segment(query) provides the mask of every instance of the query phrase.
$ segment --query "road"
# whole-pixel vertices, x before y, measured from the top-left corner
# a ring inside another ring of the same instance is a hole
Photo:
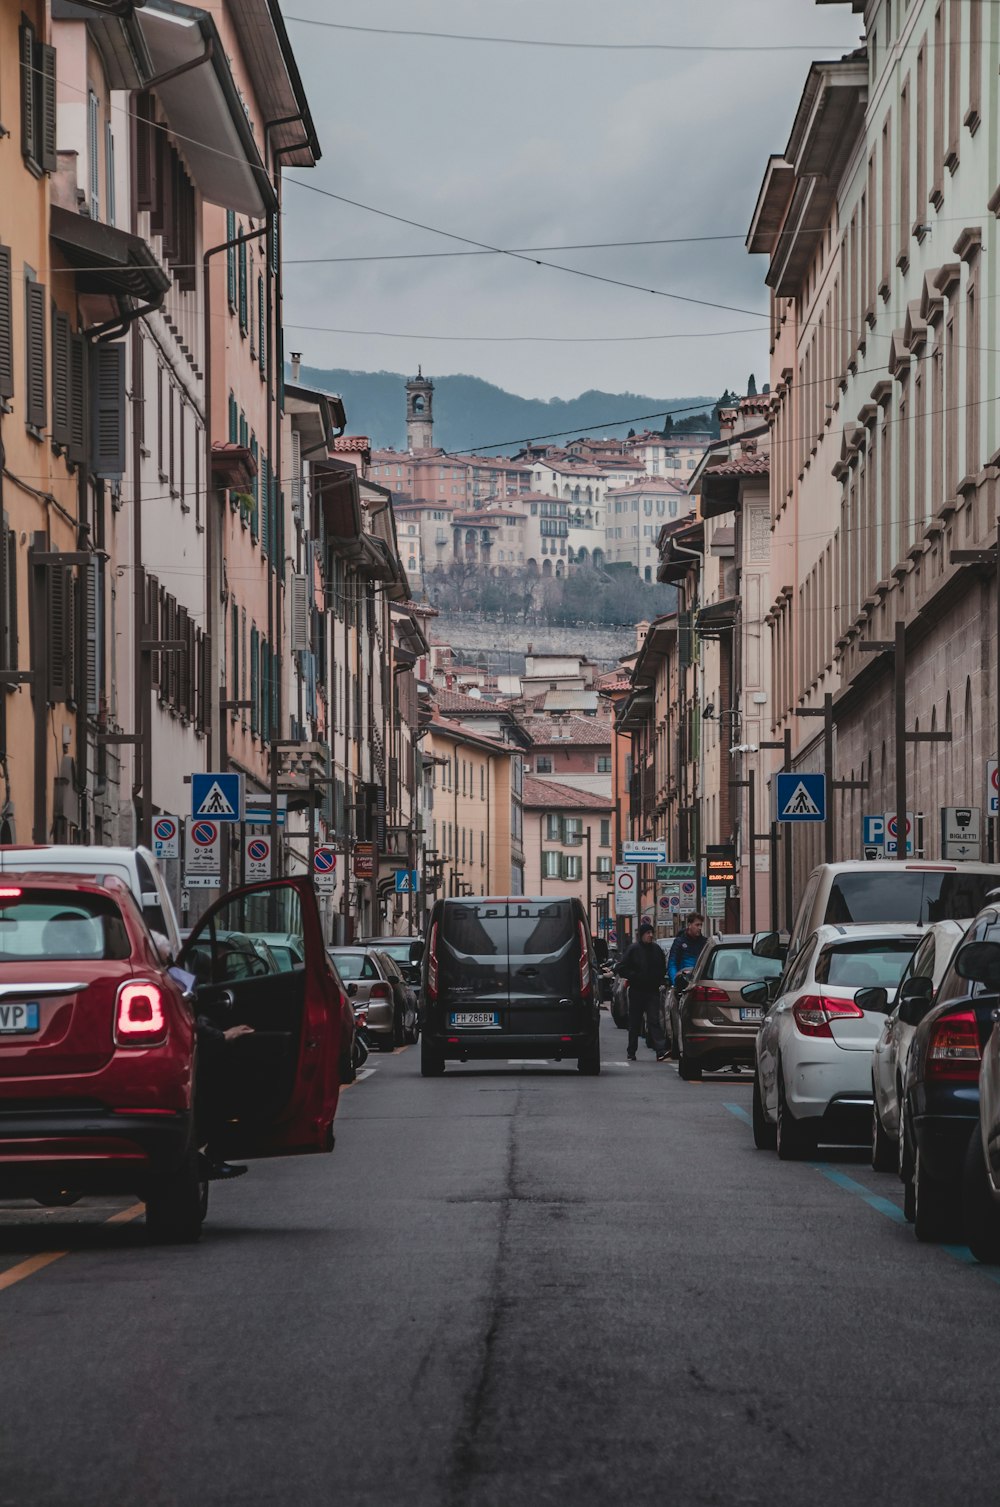
[[[794,1166],[752,1148],[747,1077],[715,1076],[690,1086],[640,1048],[639,1064],[624,1063],[624,1036],[604,1019],[605,1073],[586,1080],[571,1067],[450,1068],[442,1080],[421,1080],[416,1050],[370,1059],[376,1070],[344,1094],[334,1156],[255,1165],[241,1182],[213,1188],[211,1219],[197,1248],[147,1248],[134,1209],[97,1203],[56,1212],[7,1205],[0,1213],[0,1502],[5,1507],[163,1507],[268,1504],[351,1507],[537,1507],[541,1504],[843,1504],[995,1504],[996,1458],[986,1421],[1000,1388],[1000,1280],[956,1250],[920,1248],[899,1214],[899,1185],[849,1152]]]

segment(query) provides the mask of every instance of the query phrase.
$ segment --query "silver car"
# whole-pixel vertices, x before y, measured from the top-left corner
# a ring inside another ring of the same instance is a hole
[[[418,1029],[416,1003],[414,997],[393,960],[380,950],[359,946],[331,946],[328,951],[351,999],[356,1007],[364,1006],[367,1011],[367,1028],[372,1044],[382,1051],[388,1051],[416,1040]]]
[[[898,1168],[899,1107],[907,1055],[915,1028],[900,1018],[899,1004],[914,980],[931,980],[931,992],[936,992],[955,950],[972,921],[946,920],[927,927],[922,940],[903,973],[898,988],[886,1001],[892,1003],[872,1055],[873,1110],[872,1121],[872,1167],[878,1171],[895,1172]]]

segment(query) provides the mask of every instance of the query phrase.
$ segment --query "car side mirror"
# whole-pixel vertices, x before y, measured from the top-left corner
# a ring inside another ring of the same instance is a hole
[[[784,962],[787,956],[788,946],[781,939],[780,935],[777,931],[756,933],[753,938],[751,949],[753,955],[762,958]]]
[[[930,999],[933,993],[933,981],[929,977],[913,975],[904,980],[899,989],[898,996],[900,1002],[911,1000],[925,1001]]]
[[[966,942],[959,949],[954,960],[955,971],[961,978],[984,985],[991,992],[1000,989],[1000,944],[988,941]]]
[[[593,942],[594,956],[599,965],[603,965],[607,963],[608,959],[608,943],[602,938],[594,938]]]
[[[759,1006],[766,1006],[770,1004],[771,1000],[769,981],[765,980],[754,980],[742,986],[740,992],[740,996],[746,1003]]]
[[[348,997],[355,998],[358,993],[358,987],[356,982],[348,982],[346,985],[346,990]]]
[[[880,986],[868,986],[856,990],[854,997],[854,1003],[865,1012],[878,1013],[884,1014],[888,1012],[888,1006],[889,998],[887,989]]]
[[[685,971],[678,973],[674,982],[675,992],[682,993],[690,986],[690,973]]]

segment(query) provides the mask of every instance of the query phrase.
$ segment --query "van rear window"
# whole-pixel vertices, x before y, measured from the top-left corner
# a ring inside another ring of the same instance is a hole
[[[561,951],[574,935],[573,905],[569,900],[552,901],[513,901],[509,904],[474,903],[446,906],[443,921],[443,937],[457,952],[472,956],[543,955]]]
[[[900,922],[924,925],[945,920],[960,920],[975,916],[984,905],[989,891],[1000,887],[1000,875],[970,868],[953,871],[916,870],[883,872],[878,863],[872,863],[870,872],[848,871],[834,877],[823,921],[835,924]]]

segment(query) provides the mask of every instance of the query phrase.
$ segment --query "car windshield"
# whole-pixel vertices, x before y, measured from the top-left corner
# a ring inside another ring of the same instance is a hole
[[[279,971],[287,972],[303,966],[301,958],[289,946],[272,942],[267,944]]]
[[[363,953],[339,952],[333,951],[331,955],[341,977],[347,981],[373,979],[379,977],[373,962],[369,956]]]
[[[755,956],[749,946],[721,946],[712,950],[700,977],[710,979],[741,981],[753,981],[778,977],[782,971],[783,965],[780,960]]]
[[[112,900],[106,897],[69,892],[32,890],[23,892],[14,886],[0,890],[0,962],[64,960],[124,960],[130,956],[131,948],[121,912]]]
[[[946,920],[960,920],[977,914],[983,907],[989,892],[998,887],[998,874],[965,866],[959,871],[927,869],[885,872],[874,862],[868,869],[841,872],[833,878],[824,921],[831,924],[874,923],[903,923],[923,925]]]
[[[404,943],[379,943],[379,950],[390,958],[401,967],[411,965],[410,951],[413,944],[408,941]]]
[[[520,955],[541,955],[562,951],[573,936],[573,911],[571,901],[513,901],[493,904],[483,902],[449,906],[445,912],[445,936],[460,953],[477,956]]]
[[[920,938],[894,940],[883,939],[829,944],[822,949],[817,960],[815,975],[816,982],[836,987],[857,988],[872,986],[895,988]]]

